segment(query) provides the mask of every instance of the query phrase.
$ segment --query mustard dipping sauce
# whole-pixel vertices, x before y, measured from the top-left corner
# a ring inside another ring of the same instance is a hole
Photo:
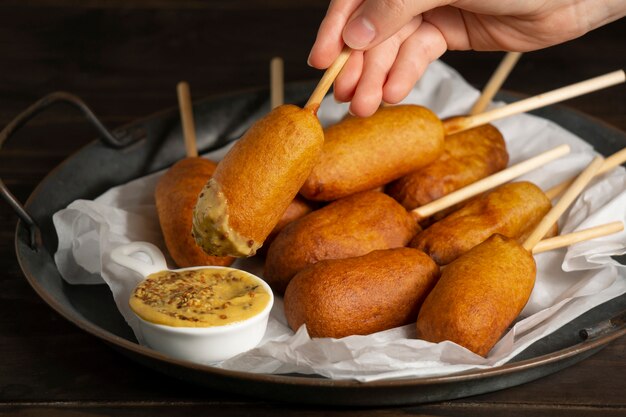
[[[150,275],[135,288],[129,302],[131,308],[140,318],[153,323],[176,327],[212,327],[225,325],[245,320],[262,312],[270,301],[270,294],[256,279],[241,271],[223,268],[203,268],[176,272],[172,271],[161,271]]]

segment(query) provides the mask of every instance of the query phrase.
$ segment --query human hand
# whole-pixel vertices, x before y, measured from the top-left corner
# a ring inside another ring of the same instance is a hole
[[[519,2],[491,0],[333,0],[321,25],[309,58],[309,64],[320,69],[327,68],[339,54],[345,43],[355,50],[334,83],[335,98],[340,101],[351,101],[350,112],[363,117],[373,114],[381,102],[396,103],[404,99],[430,63],[441,56],[447,50],[490,50],[525,51],[540,49],[578,37],[595,28],[624,16],[626,12],[626,0],[530,0]]]

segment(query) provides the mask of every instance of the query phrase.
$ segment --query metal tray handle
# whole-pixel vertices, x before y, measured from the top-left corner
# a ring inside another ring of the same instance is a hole
[[[145,137],[145,130],[137,128],[111,133],[85,103],[78,96],[65,92],[53,92],[39,100],[19,114],[0,132],[0,150],[5,142],[29,121],[37,115],[53,105],[59,103],[69,104],[78,109],[98,132],[100,140],[106,145],[116,149],[120,149],[132,144]],[[29,247],[35,251],[42,245],[40,229],[32,217],[23,206],[9,190],[0,177],[0,193],[5,201],[10,205],[18,216],[26,225],[30,233]]]

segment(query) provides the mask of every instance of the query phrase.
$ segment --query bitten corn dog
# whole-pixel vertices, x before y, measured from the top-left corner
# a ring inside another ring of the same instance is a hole
[[[197,243],[208,253],[215,255],[250,256],[255,254],[281,217],[298,192],[314,165],[318,162],[324,139],[322,128],[316,116],[316,112],[323,97],[347,60],[351,52],[347,47],[326,72],[304,108],[291,105],[279,106],[253,125],[235,145],[218,165],[214,175],[200,194],[194,212],[193,233]]]
[[[215,173],[199,195],[194,214],[193,233],[197,243],[208,253],[216,255],[249,256],[254,255],[281,217],[318,159],[324,139],[322,129],[313,110],[289,105],[284,105],[277,108],[253,125],[218,165]]]

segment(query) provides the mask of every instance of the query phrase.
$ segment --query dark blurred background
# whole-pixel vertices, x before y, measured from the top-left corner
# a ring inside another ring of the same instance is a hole
[[[205,0],[0,0],[0,125],[4,125],[21,110],[45,94],[57,90],[70,91],[82,97],[107,124],[114,127],[165,108],[175,106],[175,85],[180,79],[189,81],[194,99],[217,93],[268,85],[268,60],[275,55],[284,57],[286,81],[319,78],[320,72],[306,66],[306,59],[328,2],[320,0]],[[524,55],[503,88],[528,94],[534,94],[626,66],[626,22],[619,21],[566,44]],[[41,162],[42,174],[48,170],[55,155],[60,158],[94,136],[74,112],[62,111],[38,119],[26,138],[10,142],[0,158],[2,178],[9,178],[24,165],[10,149],[38,147],[44,142],[55,141],[53,155],[48,153]],[[448,52],[442,59],[458,69],[469,82],[479,87],[483,85],[502,57],[500,52]],[[572,99],[568,104],[618,126],[626,114],[626,96],[622,86],[620,94],[597,93],[591,98]],[[56,121],[42,129],[36,128],[52,118]]]
[[[175,85],[180,79],[189,81],[194,98],[268,84],[268,60],[277,54],[285,59],[286,81],[319,78],[320,72],[306,66],[306,59],[327,6],[327,1],[313,0],[212,0],[16,0],[0,2],[0,124],[4,125],[17,113],[44,94],[57,90],[66,90],[79,95],[112,127],[175,105]],[[626,66],[626,22],[614,23],[566,44],[524,55],[505,85],[507,89],[528,94],[537,93]],[[499,52],[448,52],[442,59],[457,68],[470,83],[482,87],[502,56]],[[62,118],[64,124],[46,131],[43,140],[76,134],[80,138],[91,135],[81,131],[81,124],[72,112]],[[607,104],[601,114],[604,120],[616,124],[626,112],[625,95]],[[576,99],[567,103],[591,114],[598,113],[597,103]],[[71,147],[76,141],[72,138],[67,145]]]

